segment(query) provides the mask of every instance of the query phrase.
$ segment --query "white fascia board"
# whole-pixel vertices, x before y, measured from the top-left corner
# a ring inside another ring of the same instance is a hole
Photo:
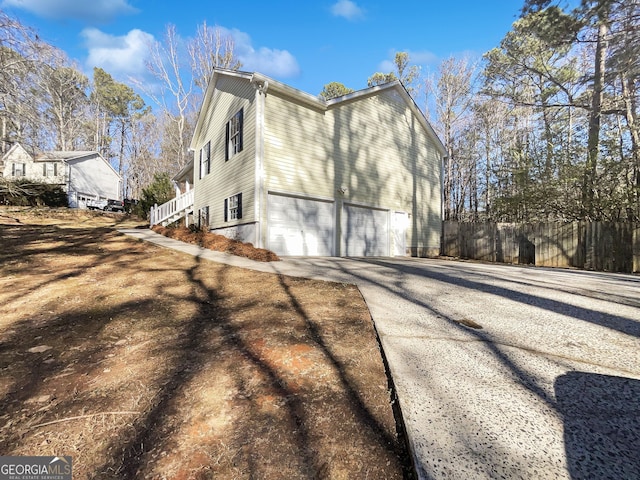
[[[16,142],[12,146],[3,156],[0,160],[0,161],[4,162],[6,160],[5,159],[9,158],[12,153],[16,150],[21,149],[28,155],[32,158],[33,158],[30,153],[25,150],[20,143]]]
[[[68,164],[84,158],[89,157],[95,155],[98,159],[103,161],[118,178],[122,181],[122,178],[118,171],[112,166],[110,162],[105,159],[99,152],[83,152],[83,154],[70,158],[62,159],[62,162]]]
[[[335,108],[352,101],[357,101],[361,99],[376,95],[387,90],[394,89],[398,92],[424,129],[429,137],[431,137],[442,156],[446,156],[446,149],[422,111],[420,109],[400,81],[396,80],[391,82],[361,90],[339,97],[326,101],[328,108]]]
[[[398,80],[391,82],[363,89],[338,97],[336,97],[326,101],[327,106],[330,108],[347,102],[356,100],[376,94],[382,91],[394,88],[401,84]]]
[[[194,166],[194,160],[193,155],[191,158],[179,172],[172,177],[173,182],[174,181],[179,181],[180,178],[185,176],[190,170],[193,170]],[[192,178],[188,180],[192,181]]]
[[[432,139],[443,157],[444,157],[448,154],[444,145],[422,111],[417,105],[414,100],[401,83],[399,83],[398,90],[403,98],[420,122],[425,130]]]
[[[264,91],[275,91],[285,96],[296,100],[306,105],[317,109],[326,110],[327,104],[323,99],[280,82],[257,72],[252,75],[252,83],[267,85],[267,89]]]
[[[202,102],[197,116],[197,120],[189,147],[190,150],[196,150],[195,140],[199,135],[204,121],[203,114],[206,110],[206,108],[211,100],[218,80],[221,75],[245,79],[250,81],[252,77],[252,73],[248,72],[230,70],[218,68],[213,68],[213,74],[210,79]]]

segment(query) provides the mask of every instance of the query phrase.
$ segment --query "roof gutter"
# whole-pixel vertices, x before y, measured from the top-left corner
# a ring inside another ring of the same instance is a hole
[[[262,85],[263,93],[266,93],[264,86],[270,91],[280,93],[296,100],[308,106],[318,109],[326,110],[326,102],[315,96],[292,87],[259,73],[255,72],[251,77],[250,82],[258,87]]]

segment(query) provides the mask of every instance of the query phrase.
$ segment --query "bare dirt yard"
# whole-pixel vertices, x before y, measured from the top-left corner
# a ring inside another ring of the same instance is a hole
[[[122,215],[79,211],[0,207],[0,455],[71,455],[75,479],[147,478],[154,479],[289,479],[308,478],[347,479],[395,479],[412,477],[404,444],[396,429],[390,387],[369,313],[359,291],[352,286],[265,274],[208,262],[123,236],[115,228],[147,227],[144,223]]]

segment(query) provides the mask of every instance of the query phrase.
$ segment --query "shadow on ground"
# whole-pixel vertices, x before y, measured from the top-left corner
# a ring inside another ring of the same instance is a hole
[[[161,474],[171,478],[366,478],[400,478],[411,475],[403,442],[397,439],[385,372],[368,311],[354,287],[247,271],[220,265],[125,238],[109,229],[48,225],[22,225],[0,225],[0,370],[0,451],[7,455],[37,455],[70,454],[74,459],[74,472],[81,478],[136,478]]]
[[[573,371],[565,374],[557,378],[554,385],[558,411],[562,416],[564,424],[564,437],[568,468],[572,479],[596,478],[601,479],[629,479],[640,478],[640,380],[620,377]]]

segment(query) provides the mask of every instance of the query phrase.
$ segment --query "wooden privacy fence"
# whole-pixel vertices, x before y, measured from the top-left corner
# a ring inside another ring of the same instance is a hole
[[[442,254],[448,256],[496,262],[557,267],[573,267],[590,270],[631,273],[640,271],[640,224],[603,222],[542,223],[534,224],[488,223],[475,223],[444,221],[443,225]]]

